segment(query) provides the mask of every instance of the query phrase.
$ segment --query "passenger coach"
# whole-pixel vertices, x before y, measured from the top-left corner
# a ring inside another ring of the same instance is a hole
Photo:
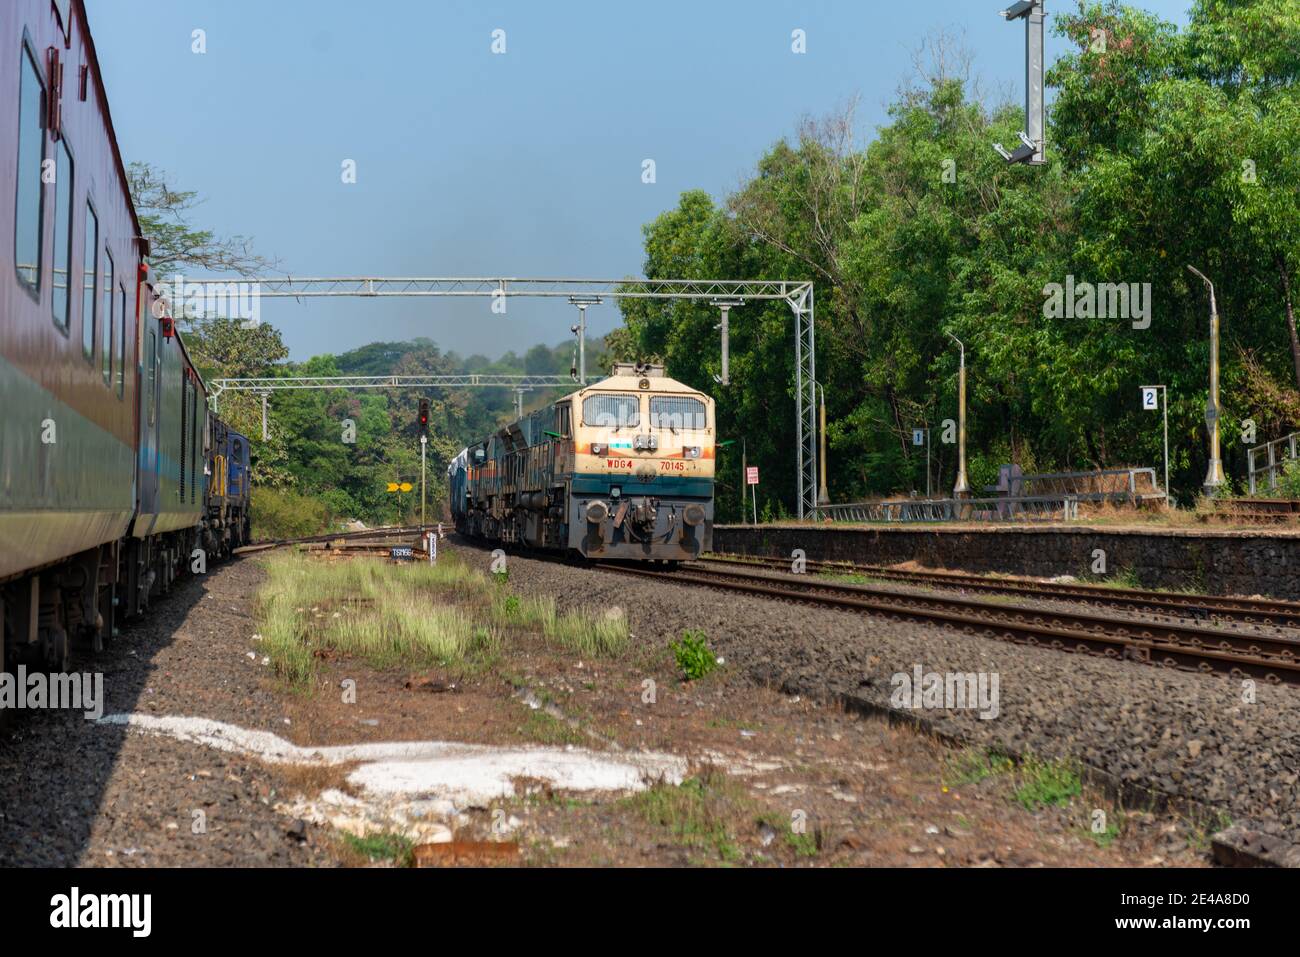
[[[206,387],[148,279],[148,247],[134,209],[82,0],[6,0],[0,6],[0,159],[6,173],[0,193],[0,233],[12,255],[0,274],[0,583],[0,667],[11,669],[20,662],[62,670],[74,642],[96,649],[122,618],[141,612],[190,566],[194,549],[205,542],[209,423]],[[225,509],[221,514],[243,524],[246,512]]]

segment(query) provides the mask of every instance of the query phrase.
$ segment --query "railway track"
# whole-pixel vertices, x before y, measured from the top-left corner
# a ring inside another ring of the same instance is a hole
[[[285,539],[263,540],[234,550],[234,554],[248,554],[290,545],[321,543],[330,543],[336,541],[358,542],[380,540],[403,540],[412,535],[417,535],[431,526],[409,525],[411,526],[384,527],[344,533],[331,533],[313,536]]]
[[[808,571],[862,576],[869,579],[975,592],[1071,602],[1118,611],[1125,610],[1180,618],[1293,628],[1300,628],[1300,603],[1271,599],[1238,598],[1200,594],[1117,588],[1099,585],[1059,583],[1020,578],[993,578],[967,573],[903,570],[880,566],[808,561]],[[734,566],[789,571],[790,561],[779,559],[718,555],[701,560],[703,566]]]
[[[601,568],[634,576],[780,600],[943,626],[969,634],[1036,646],[1205,673],[1217,673],[1274,683],[1300,684],[1300,638],[1270,637],[1193,624],[1167,624],[1114,616],[1090,610],[1070,611],[1018,607],[978,599],[939,593],[923,594],[835,583],[820,579],[776,578],[698,565],[671,570],[600,564]]]

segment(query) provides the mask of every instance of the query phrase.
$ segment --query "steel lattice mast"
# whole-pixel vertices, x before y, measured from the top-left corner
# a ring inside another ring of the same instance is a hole
[[[812,282],[774,280],[680,279],[607,279],[496,277],[298,277],[243,279],[256,285],[256,295],[267,298],[393,298],[397,297],[498,298],[546,298],[567,300],[581,308],[604,299],[649,299],[703,301],[729,309],[746,301],[786,301],[794,315],[796,431],[798,518],[816,517],[818,437],[817,423],[814,296]],[[421,385],[464,386],[496,384],[526,388],[516,381],[484,382],[486,376],[438,377],[333,377],[376,380],[374,384],[332,385],[325,379],[312,379],[316,384],[300,384],[296,388],[386,388]],[[214,380],[218,390],[270,391],[279,388],[294,388],[287,379],[251,380]],[[225,286],[232,280],[204,278],[184,281]],[[536,387],[559,385],[553,377],[514,377],[549,380],[536,383]],[[585,384],[585,366],[579,380]],[[252,382],[268,383],[257,388]],[[585,340],[585,328],[578,334]]]

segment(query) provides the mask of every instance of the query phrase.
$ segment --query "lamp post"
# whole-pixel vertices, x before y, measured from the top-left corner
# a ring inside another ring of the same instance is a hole
[[[573,305],[577,306],[579,311],[579,323],[573,330],[577,337],[578,345],[578,374],[579,382],[583,385],[587,385],[585,354],[586,311],[589,306],[601,304],[603,300],[597,296],[569,296],[568,301]]]
[[[820,479],[818,499],[818,506],[830,505],[827,481],[827,448],[826,425],[826,408],[824,390],[824,386],[819,384],[820,394],[820,418],[819,422],[820,432]]]
[[[1219,342],[1220,322],[1214,285],[1206,276],[1189,264],[1188,269],[1205,283],[1209,290],[1210,304],[1210,334],[1211,342],[1210,393],[1206,409],[1206,422],[1210,437],[1210,458],[1203,487],[1206,495],[1211,496],[1224,484],[1225,478],[1221,458],[1219,384]]]
[[[967,393],[965,356],[964,345],[955,335],[947,333],[950,338],[960,346],[959,386],[959,466],[957,478],[954,488],[954,497],[959,498],[968,495],[970,491],[968,482],[966,464],[966,397]]]

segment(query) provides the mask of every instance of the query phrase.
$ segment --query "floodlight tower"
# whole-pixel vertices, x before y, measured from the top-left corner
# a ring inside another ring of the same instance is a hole
[[[585,386],[587,383],[585,357],[585,345],[586,311],[589,306],[602,304],[603,300],[600,296],[583,296],[573,295],[568,297],[570,304],[577,306],[579,313],[579,323],[571,329],[577,337],[578,347],[578,363],[577,376],[580,383]]]
[[[1045,137],[1044,63],[1045,45],[1045,21],[1044,0],[1020,0],[1000,14],[1008,21],[1022,19],[1026,20],[1026,98],[1025,102],[1026,130],[1019,133],[1021,144],[1014,152],[1007,151],[1000,143],[993,144],[994,149],[1009,163],[1024,163],[1030,165],[1042,165],[1046,162],[1044,153]]]

